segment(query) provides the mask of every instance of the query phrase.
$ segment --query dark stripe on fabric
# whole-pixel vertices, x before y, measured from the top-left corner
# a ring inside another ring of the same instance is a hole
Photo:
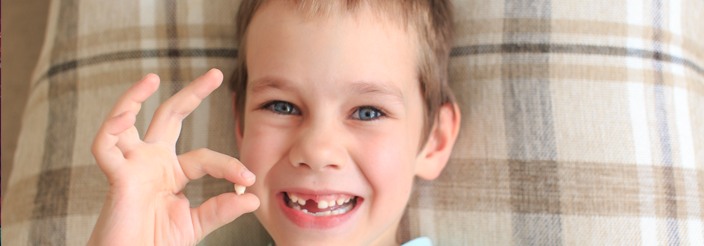
[[[503,99],[509,160],[509,172],[512,213],[513,235],[515,245],[562,245],[560,207],[559,177],[555,134],[552,110],[549,75],[549,46],[524,46],[523,43],[549,43],[551,27],[551,0],[506,0],[504,17],[508,19],[526,18],[534,20],[529,22],[513,21],[505,21],[503,28],[503,43],[516,45],[502,45],[498,51],[502,54],[504,63],[502,67]],[[524,48],[529,48],[532,52],[525,52]],[[539,53],[527,57],[527,53]]]
[[[657,52],[640,49],[633,49],[621,47],[590,45],[552,44],[512,43],[504,44],[478,45],[454,47],[451,51],[450,56],[455,57],[471,56],[476,55],[510,53],[537,53],[570,54],[600,55],[613,56],[632,57],[655,60],[680,64],[704,76],[704,68],[689,60],[659,51]],[[176,58],[197,57],[220,58],[229,58],[236,59],[239,52],[235,49],[177,49],[166,49],[153,49],[145,50],[123,51],[99,55],[77,60],[70,61],[51,66],[46,75],[50,77],[63,72],[76,69],[82,67],[108,62],[136,59],[153,58]]]
[[[99,55],[83,59],[66,62],[53,66],[48,70],[47,75],[50,77],[63,72],[86,66],[109,62],[134,59],[153,58],[171,58],[194,57],[231,58],[237,58],[237,50],[231,49],[178,49],[178,52],[174,49],[151,49],[149,50],[145,50],[125,51]]]
[[[164,91],[162,94],[164,100],[165,100],[175,94],[183,88],[185,82],[181,73],[181,69],[179,57],[180,57],[180,51],[179,49],[180,45],[177,27],[177,20],[178,4],[176,0],[167,0],[165,2],[166,32],[168,49],[170,50],[168,62],[170,83],[169,90]],[[177,154],[181,154],[187,152],[190,145],[190,139],[181,134],[176,144],[175,149]],[[181,130],[189,126],[188,122],[192,121],[190,117],[181,121]]]
[[[78,103],[77,84],[77,72],[73,70],[59,76],[49,78],[48,105],[48,120],[41,171],[38,181],[32,216],[34,220],[31,226],[28,240],[31,245],[66,245],[66,234],[69,192],[71,177],[71,165],[75,136],[77,101]],[[78,2],[74,0],[61,1],[59,12],[59,19],[57,27],[57,33],[63,33],[56,36],[55,43],[63,48],[50,54],[52,60],[67,56],[76,56],[77,46],[76,39],[78,32]]]
[[[167,44],[169,52],[168,56],[169,58],[170,77],[172,84],[172,95],[179,91],[182,87],[181,83],[180,64],[178,57],[180,57],[179,42],[178,36],[176,19],[177,7],[177,0],[165,0],[166,26]]]
[[[542,43],[544,44],[528,43],[504,43],[506,44],[483,45],[479,45],[455,47],[451,50],[450,57],[457,57],[487,54],[508,53],[537,53],[570,54],[601,55],[611,56],[633,57],[681,64],[704,76],[704,68],[689,60],[659,51],[652,51],[641,49],[634,49],[621,47],[590,45],[554,44]]]
[[[656,120],[662,160],[662,164],[664,168],[662,173],[663,177],[663,185],[665,197],[666,220],[668,245],[673,246],[680,246],[680,241],[677,222],[677,208],[675,180],[673,166],[671,139],[669,133],[670,129],[668,122],[667,106],[665,94],[664,77],[662,66],[662,62],[657,59],[653,59],[653,65],[655,72],[654,99]],[[653,0],[653,51],[659,54],[662,50],[661,44],[662,40],[662,4],[661,0]]]

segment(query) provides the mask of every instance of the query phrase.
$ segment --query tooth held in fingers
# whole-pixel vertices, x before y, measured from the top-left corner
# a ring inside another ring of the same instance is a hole
[[[244,193],[246,188],[245,186],[237,184],[234,184],[234,187],[236,194],[240,195]]]

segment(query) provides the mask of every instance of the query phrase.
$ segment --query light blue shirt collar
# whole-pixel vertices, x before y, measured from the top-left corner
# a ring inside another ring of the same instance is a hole
[[[400,246],[432,246],[432,241],[427,237],[418,237],[420,238],[416,238],[410,241],[405,243],[402,245]]]

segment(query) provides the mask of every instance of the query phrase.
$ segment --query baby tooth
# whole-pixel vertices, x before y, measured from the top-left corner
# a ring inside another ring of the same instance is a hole
[[[301,205],[305,205],[306,204],[306,200],[302,199],[298,199],[298,203]]]
[[[344,198],[340,198],[336,200],[337,204],[337,205],[341,205],[344,204],[345,200]]]
[[[318,212],[314,214],[316,215],[314,216],[324,216],[324,212]]]
[[[300,210],[306,213],[309,211],[306,209],[304,209]]]
[[[292,194],[289,194],[289,198],[290,198],[292,202],[296,203],[299,199],[296,195]]]
[[[318,208],[321,209],[329,208],[328,207],[328,202],[326,201],[320,201],[318,204]]]
[[[240,195],[244,193],[246,188],[246,187],[242,185],[234,184],[234,187],[236,194]]]
[[[340,210],[338,209],[339,210],[335,210],[331,212],[332,215],[336,215],[340,214]]]
[[[331,211],[327,211],[325,212],[324,213],[325,216],[330,216],[331,215]]]

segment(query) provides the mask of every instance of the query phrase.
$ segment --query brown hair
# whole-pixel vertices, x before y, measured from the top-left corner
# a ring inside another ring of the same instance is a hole
[[[362,4],[384,16],[413,29],[417,36],[419,62],[417,63],[420,89],[424,99],[424,123],[420,147],[421,149],[427,140],[431,129],[438,115],[438,109],[447,102],[455,103],[455,98],[448,84],[448,62],[452,38],[452,10],[449,0],[348,0],[344,1],[316,0],[286,0],[295,5],[297,10],[307,14],[307,18],[329,14],[337,4],[341,4],[349,12],[353,12],[359,9]],[[240,130],[243,130],[244,108],[245,103],[248,77],[246,59],[246,35],[248,27],[256,11],[269,0],[243,0],[236,17],[237,24],[238,58],[238,64],[230,82],[230,88],[236,94],[235,108],[238,114]]]

